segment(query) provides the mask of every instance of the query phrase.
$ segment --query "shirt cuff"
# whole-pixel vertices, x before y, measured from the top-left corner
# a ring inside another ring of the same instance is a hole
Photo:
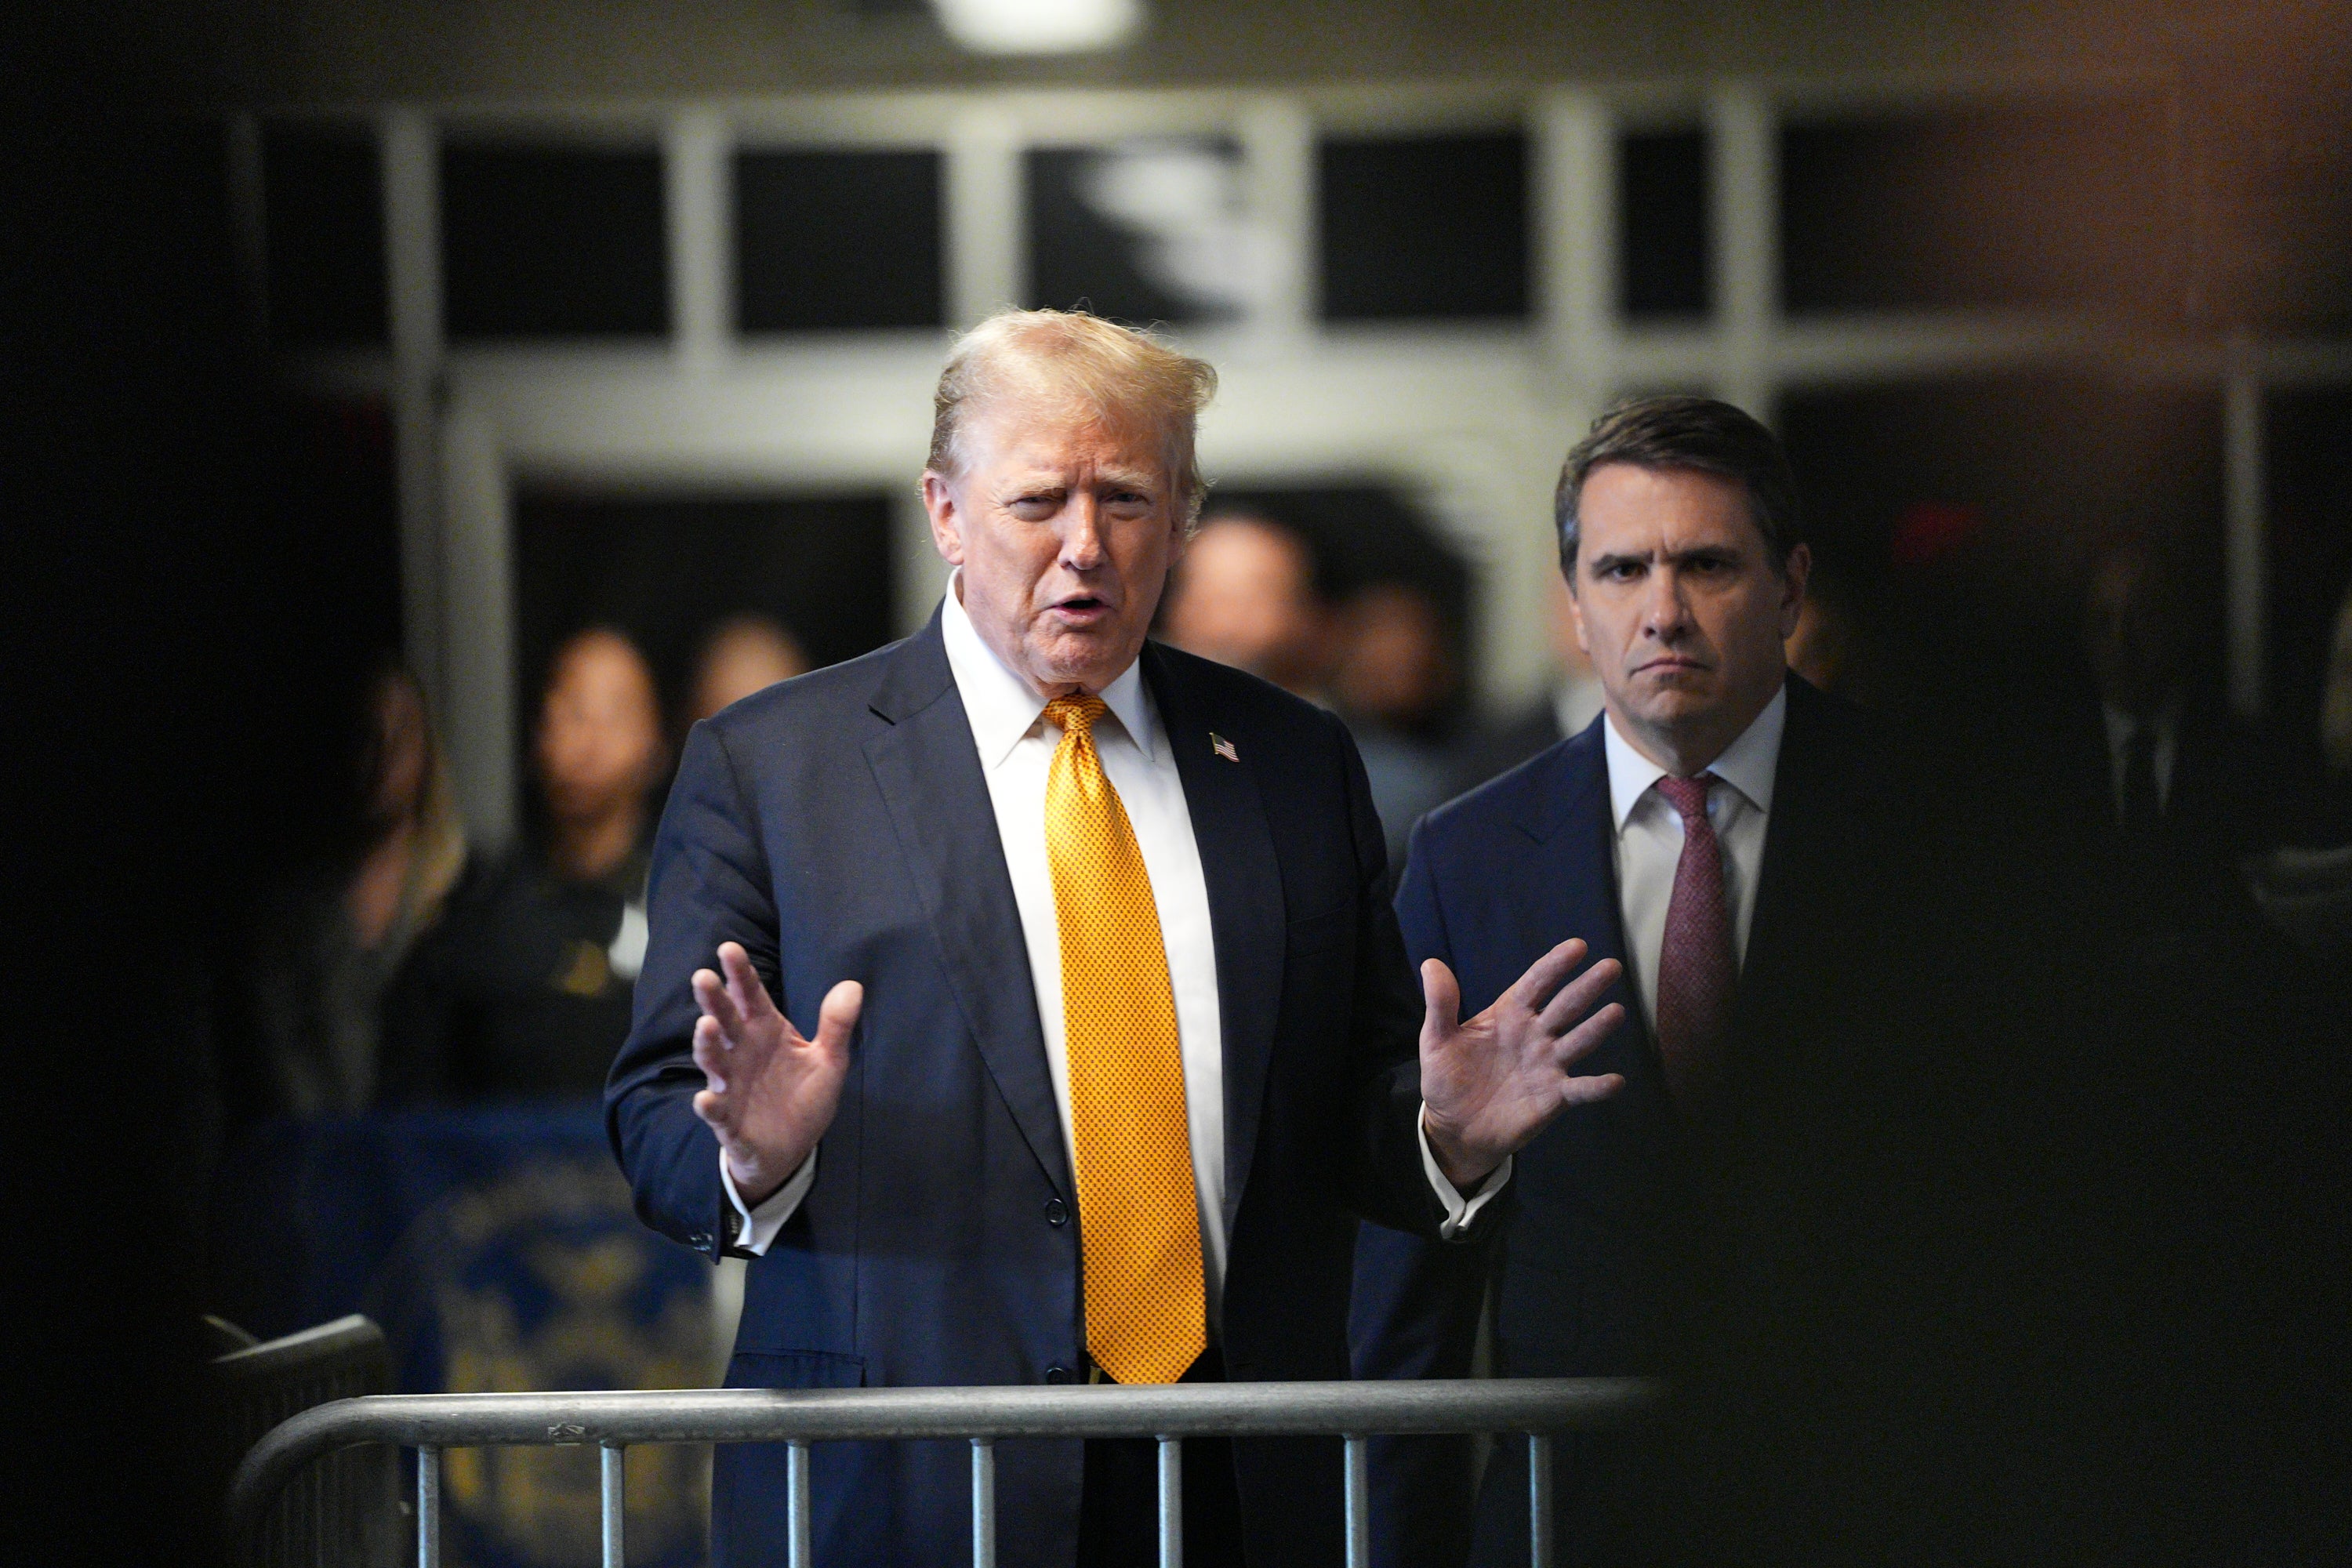
[[[1429,1142],[1423,1119],[1416,1117],[1416,1131],[1424,1173],[1431,1186],[1445,1207],[1446,1216],[1440,1226],[1440,1238],[1448,1241],[1460,1239],[1489,1201],[1506,1185],[1512,1173],[1515,1156],[1507,1156],[1466,1199],[1443,1173]]]
[[[814,1181],[818,1152],[813,1149],[799,1169],[778,1190],[755,1207],[747,1205],[733,1182],[723,1150],[719,1161],[721,1181],[726,1194],[740,1219],[740,1228],[730,1250],[762,1257],[803,1199]]]

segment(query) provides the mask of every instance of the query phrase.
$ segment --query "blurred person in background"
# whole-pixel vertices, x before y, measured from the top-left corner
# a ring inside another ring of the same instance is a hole
[[[1320,590],[1315,548],[1305,534],[1276,519],[1255,513],[1227,512],[1204,519],[1171,577],[1160,627],[1165,639],[1179,648],[1254,674],[1297,696],[1327,707],[1332,617]]]
[[[1391,868],[1402,869],[1408,835],[1423,816],[1454,794],[1461,763],[1446,734],[1462,679],[1441,612],[1429,595],[1410,583],[1371,583],[1356,593],[1338,612],[1330,691],[1362,755],[1373,799],[1387,834]]]
[[[1790,667],[1819,689],[1834,693],[1864,706],[1872,705],[1874,695],[1859,612],[1842,577],[1817,560],[1787,650]]]
[[[2315,1549],[2294,1531],[2316,1498],[2341,1499],[2343,1334],[2352,1317],[2341,1242],[2352,1062],[2344,1052],[2352,1002],[2340,942],[2347,881],[2339,855],[2280,849],[2322,837],[2315,765],[2231,711],[2198,644],[2216,618],[2197,615],[2189,561],[2154,541],[2132,537],[2097,557],[2081,592],[2080,646],[2091,691],[2048,744],[2075,773],[2056,816],[2087,843],[2072,859],[2051,858],[2084,879],[2061,941],[2084,1022],[2044,1079],[2033,1104],[2095,1106],[2101,1121],[2065,1127],[2074,1146],[2043,1178],[2076,1211],[2050,1278],[2074,1300],[2051,1323],[2090,1379],[2077,1420],[2096,1421],[2109,1451],[2079,1466],[2125,1500],[2112,1517],[2161,1507],[2176,1561],[2302,1561]],[[2175,1090],[2190,1075],[2209,1080],[2184,1106]]]
[[[2193,625],[2179,569],[2151,548],[2135,542],[2112,552],[2096,564],[2085,592],[2082,637],[2099,711],[2080,763],[2084,791],[2105,809],[2086,814],[2109,825],[2105,839],[2119,856],[2141,917],[2170,934],[2211,931],[2250,914],[2237,868],[2241,858],[2278,846],[2307,823],[2315,800],[2302,772],[2191,679]]]
[[[577,1097],[596,1093],[628,1027],[631,987],[646,950],[644,900],[649,798],[667,760],[654,677],[635,645],[616,630],[592,627],[563,643],[553,658],[535,732],[533,757],[545,819],[539,841],[504,858],[461,890],[440,927],[419,945],[387,1005],[387,1047],[398,1097],[450,1100]]]
[[[1602,710],[1601,685],[1588,656],[1578,644],[1570,594],[1562,578],[1552,576],[1547,592],[1547,624],[1556,672],[1544,694],[1482,735],[1469,749],[1456,781],[1456,793],[1465,792],[1496,776],[1586,728]]]
[[[738,700],[775,683],[806,673],[811,663],[798,640],[790,630],[770,616],[743,613],[722,619],[706,637],[696,658],[683,729],[688,730]]]
[[[297,1116],[349,1115],[369,1109],[380,1089],[380,1016],[383,995],[415,943],[436,922],[467,864],[466,838],[422,687],[407,668],[380,666],[365,693],[357,774],[361,803],[351,852],[330,858],[286,889],[263,926],[251,984],[251,1026],[261,1073],[248,1109]]]

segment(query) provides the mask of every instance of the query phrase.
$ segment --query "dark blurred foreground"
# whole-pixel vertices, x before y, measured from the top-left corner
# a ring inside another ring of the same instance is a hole
[[[1769,1084],[1753,1138],[1717,1173],[1738,1252],[1707,1261],[1679,1382],[1686,1401],[1673,1436],[1695,1558],[1726,1561],[2292,1563],[2340,1556],[2345,1544],[2347,1246],[2342,1227],[2352,1009],[2343,951],[2303,952],[2263,925],[2211,846],[2152,845],[2108,829],[2105,796],[2076,786],[2065,706],[2039,709],[2013,684],[1996,712],[1956,700],[1912,710],[1900,766],[1923,854],[1902,870],[1915,920],[1899,995],[1916,1013],[1819,1071]]]

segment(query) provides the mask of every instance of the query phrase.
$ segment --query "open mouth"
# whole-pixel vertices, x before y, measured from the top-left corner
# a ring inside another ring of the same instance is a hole
[[[1055,603],[1052,607],[1054,612],[1067,620],[1088,624],[1109,615],[1111,607],[1107,601],[1095,596],[1079,595]]]

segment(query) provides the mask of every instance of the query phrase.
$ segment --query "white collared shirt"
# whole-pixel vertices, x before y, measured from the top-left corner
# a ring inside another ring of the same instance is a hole
[[[2178,742],[2180,705],[2177,700],[2163,706],[2152,718],[2139,719],[2110,703],[2102,703],[2110,768],[2111,797],[2118,824],[2123,824],[2130,743],[2144,728],[2153,735],[2152,762],[2158,795],[2157,804],[2159,814],[2168,807]]]
[[[1138,661],[1099,692],[1108,710],[1094,730],[1098,755],[1133,828],[1153,889],[1176,1010],[1211,1321],[1219,1321],[1228,1239],[1224,1228],[1225,1154],[1221,1009],[1206,882],[1179,770]],[[1045,700],[982,641],[961,602],[961,584],[951,574],[941,616],[945,650],[986,779],[1017,908],[1066,1149],[1073,1145],[1058,925],[1045,837],[1045,779],[1063,731],[1044,717]],[[721,1179],[745,1221],[737,1246],[756,1255],[763,1253],[814,1181],[815,1155],[757,1210],[744,1208],[721,1154]],[[1456,1235],[1509,1178],[1509,1161],[1465,1201],[1440,1173],[1423,1135],[1423,1167],[1448,1213],[1443,1234]]]
[[[1604,724],[1604,743],[1614,827],[1613,847],[1627,968],[1648,1022],[1654,1028],[1659,956],[1684,837],[1681,816],[1654,785],[1667,771],[1642,755],[1622,734],[1612,714]],[[1735,960],[1744,963],[1786,718],[1785,685],[1744,732],[1705,771],[1716,776],[1708,791],[1707,814],[1720,847],[1726,897],[1732,915]]]

